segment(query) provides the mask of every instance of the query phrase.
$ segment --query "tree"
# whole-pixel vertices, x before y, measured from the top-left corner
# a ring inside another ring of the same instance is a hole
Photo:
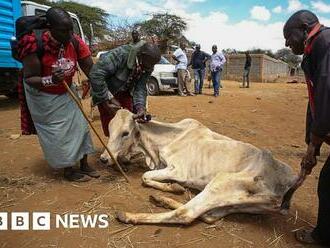
[[[108,19],[109,15],[106,11],[102,9],[97,7],[93,7],[83,4],[75,2],[69,1],[62,1],[56,2],[54,5],[62,8],[70,12],[75,13],[79,17],[84,33],[87,37],[89,41],[89,44],[92,44],[92,35],[90,25],[92,23],[93,27],[94,36],[102,39],[104,35],[108,34],[107,26],[108,24],[107,17]]]
[[[187,24],[181,17],[174,15],[166,13],[165,14],[161,13],[153,14],[151,19],[142,22],[136,25],[140,27],[142,33],[148,36],[156,35],[160,42],[160,49],[164,54],[167,49],[169,44],[177,42],[182,38],[182,32],[187,29]]]
[[[118,21],[118,18],[112,18],[114,19],[110,19],[110,24],[108,25],[109,31],[109,35],[108,39],[112,41],[117,41],[119,42],[124,41],[128,42],[132,39],[131,34],[133,30],[135,27],[135,23],[131,21],[127,18],[120,18]]]
[[[54,5],[54,2],[52,2],[48,0],[31,0],[31,1],[39,4],[51,6]]]
[[[296,55],[292,53],[291,49],[285,48],[278,50],[275,54],[275,58],[278,59],[279,59],[289,64],[289,66],[293,67],[295,68],[299,66],[302,60],[302,58],[301,57]]]
[[[228,55],[231,54],[243,53],[244,52],[239,52],[235,49],[229,48],[225,49],[222,50],[223,53]]]
[[[275,57],[274,53],[270,50],[265,50],[258,48],[256,48],[248,51],[252,54],[264,54],[270,57],[275,58]]]
[[[108,33],[107,27],[109,14],[104,10],[100,8],[96,7],[92,7],[87,5],[71,1],[66,1],[62,0],[57,2],[52,2],[48,0],[31,0],[34,2],[45,5],[52,6],[57,6],[62,8],[68,11],[76,14],[80,20],[84,33],[88,40],[90,45],[92,42],[92,38],[93,38],[91,33],[90,24],[94,25],[93,26],[94,36],[103,39],[103,36]]]

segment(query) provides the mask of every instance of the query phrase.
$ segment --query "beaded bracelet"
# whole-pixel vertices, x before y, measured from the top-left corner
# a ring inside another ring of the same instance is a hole
[[[52,80],[52,76],[44,76],[46,77],[42,77],[41,80],[42,85],[46,87],[54,85],[53,81]]]

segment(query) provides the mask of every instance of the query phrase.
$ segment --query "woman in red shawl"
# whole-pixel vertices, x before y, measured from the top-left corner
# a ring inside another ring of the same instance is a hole
[[[73,34],[73,24],[70,16],[67,12],[60,8],[55,7],[49,9],[46,14],[46,19],[50,26],[49,30],[44,31],[41,36],[43,49],[42,56],[37,54],[37,39],[35,33],[26,34],[19,41],[19,55],[23,64],[24,84],[24,90],[28,109],[31,115],[45,158],[50,166],[56,169],[63,168],[65,178],[71,181],[88,181],[92,177],[99,177],[98,173],[88,165],[87,159],[87,155],[94,152],[93,146],[87,123],[76,104],[70,98],[62,82],[64,80],[71,86],[73,77],[77,68],[77,62],[87,76],[93,64],[88,47],[79,37]],[[72,167],[80,160],[80,166],[79,170]],[[74,46],[73,39],[79,44],[78,49]]]

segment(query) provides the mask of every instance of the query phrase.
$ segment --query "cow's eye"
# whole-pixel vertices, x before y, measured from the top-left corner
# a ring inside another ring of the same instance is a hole
[[[123,131],[122,137],[124,137],[128,136],[129,132],[125,131],[124,133]]]

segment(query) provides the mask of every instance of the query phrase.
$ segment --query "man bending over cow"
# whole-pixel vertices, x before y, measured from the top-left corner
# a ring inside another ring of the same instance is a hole
[[[114,116],[117,110],[122,107],[127,109],[136,114],[134,117],[138,122],[146,122],[146,100],[147,96],[146,83],[152,71],[154,66],[160,59],[160,52],[157,46],[155,45],[140,41],[139,43],[134,45],[130,44],[121,46],[110,51],[103,56],[91,69],[90,75],[93,103],[98,106],[101,117],[102,127],[105,135],[109,136],[108,126],[110,121]]]
[[[318,156],[320,148],[323,142],[329,143],[330,125],[330,33],[330,29],[320,24],[318,19],[312,12],[305,10],[301,10],[292,15],[286,23],[284,27],[284,36],[286,40],[286,46],[290,47],[295,55],[305,55],[302,63],[302,67],[305,73],[308,87],[309,101],[307,113],[306,132],[306,142],[308,145],[307,151],[302,160],[301,165],[309,174],[317,163],[316,156]],[[329,246],[330,244],[329,228],[330,224],[330,216],[328,212],[330,209],[330,155],[321,170],[319,179],[318,188],[319,206],[317,224],[313,230],[303,229],[296,232],[296,239],[304,243],[319,244]]]

